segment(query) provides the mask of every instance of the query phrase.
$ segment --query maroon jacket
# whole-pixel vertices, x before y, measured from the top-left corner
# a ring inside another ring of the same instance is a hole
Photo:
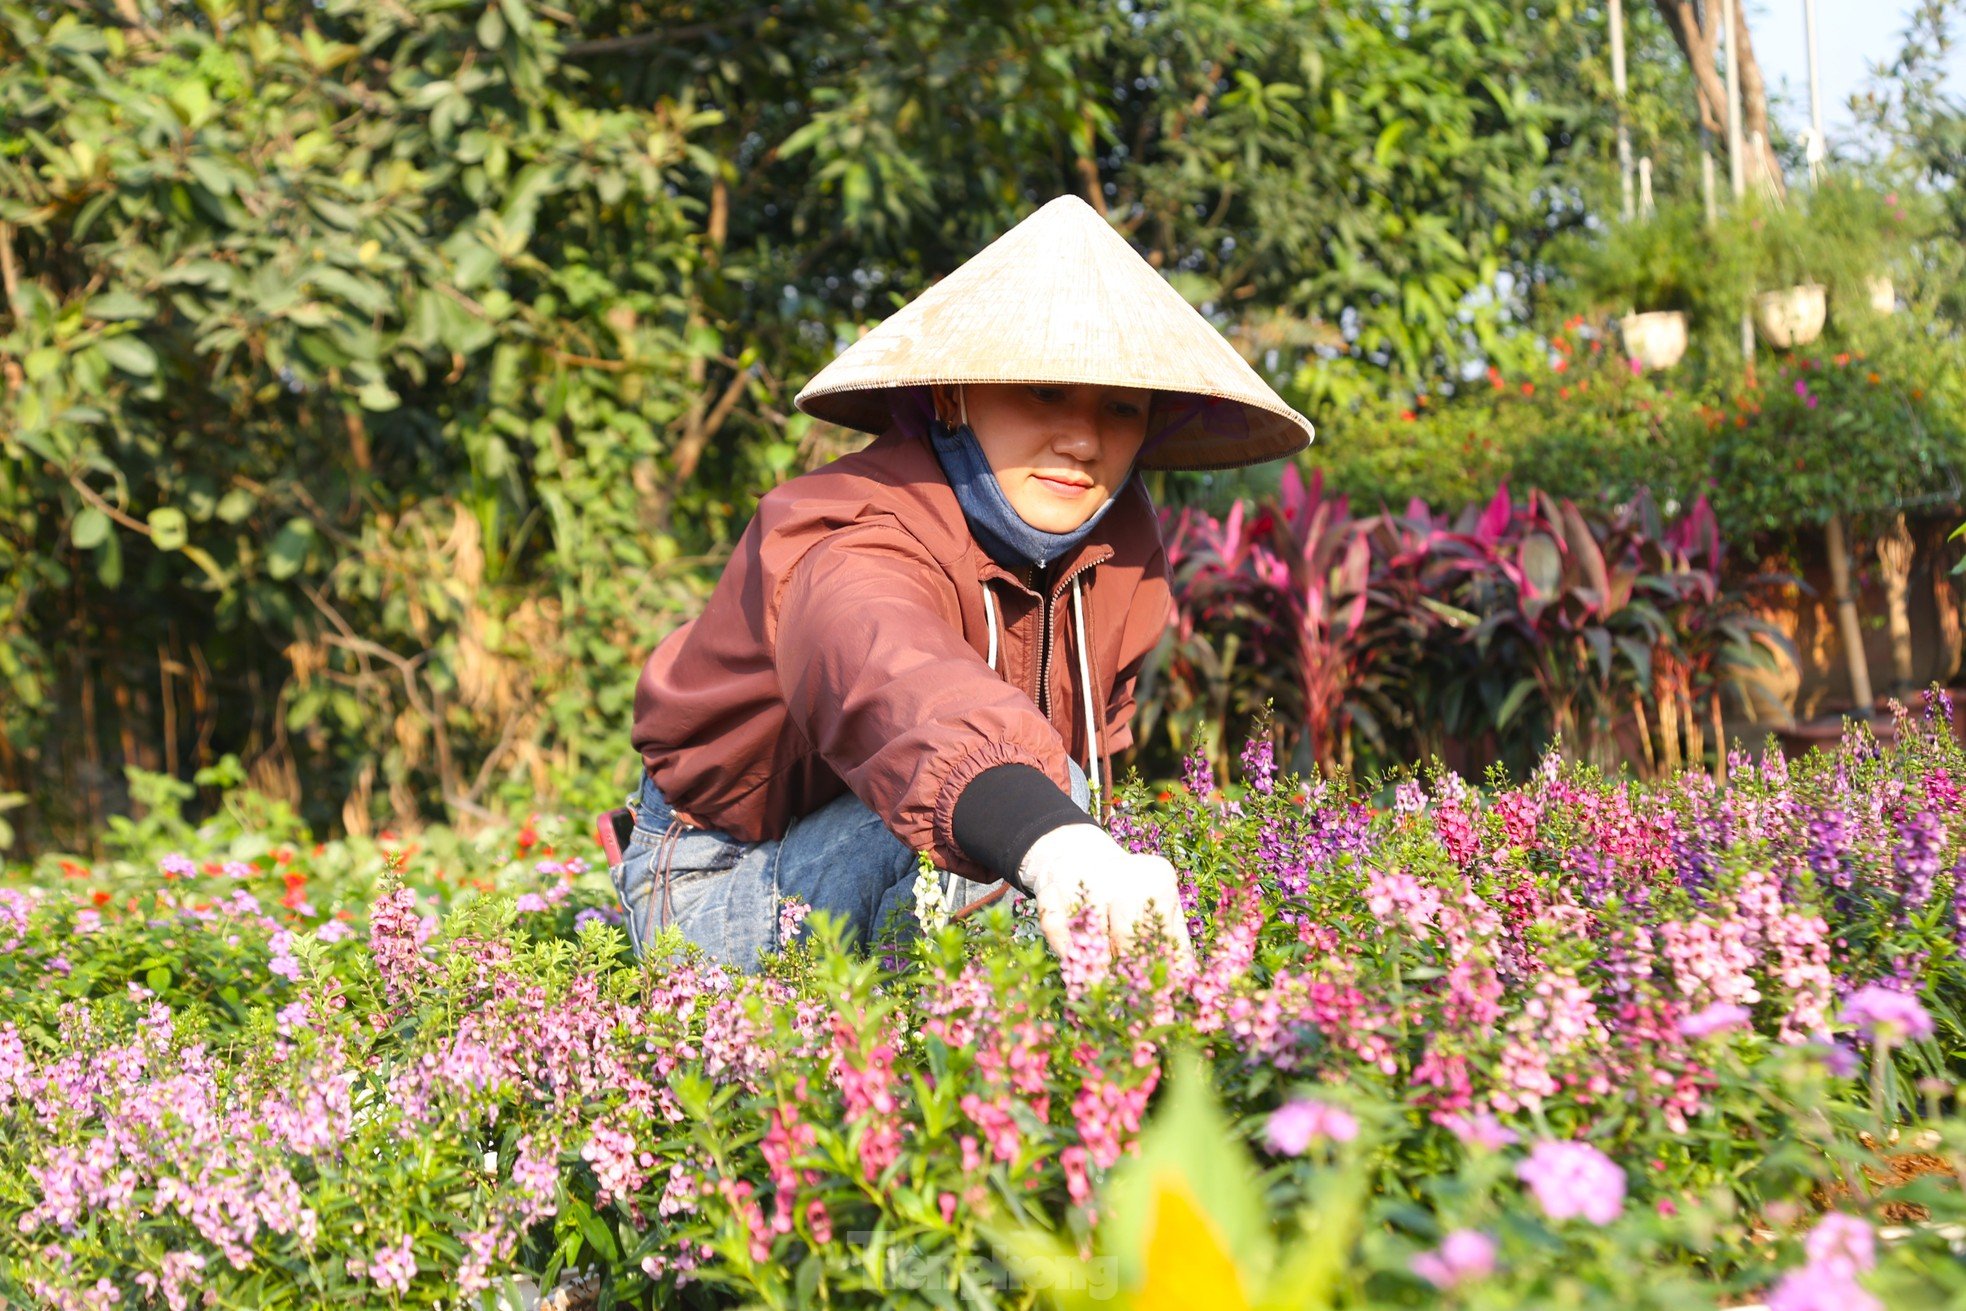
[[[1077,550],[1052,566],[1046,595],[992,561],[972,537],[951,487],[927,442],[892,430],[864,449],[787,482],[764,496],[703,612],[662,641],[649,658],[636,690],[633,741],[659,789],[684,821],[749,841],[782,837],[791,822],[851,790],[910,848],[928,851],[939,867],[985,882],[1009,871],[986,871],[959,849],[950,830],[956,800],[977,773],[1000,763],[1030,764],[1066,790],[1068,751],[1083,767],[1089,747],[1070,583],[1082,588],[1093,701],[1101,717],[1101,779],[1110,780],[1110,757],[1130,746],[1135,685],[1142,663],[1170,623],[1171,595],[1155,509],[1136,477]],[[998,640],[997,672],[985,664],[991,638],[984,588],[993,596]]]

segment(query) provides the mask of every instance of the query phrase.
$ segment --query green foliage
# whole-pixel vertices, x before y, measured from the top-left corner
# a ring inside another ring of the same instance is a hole
[[[1575,284],[1583,310],[1618,314],[1664,310],[1681,311],[1700,323],[1738,316],[1749,281],[1738,244],[1716,242],[1698,202],[1688,201],[1662,206],[1656,214],[1612,225],[1593,237],[1577,233],[1554,259]]]
[[[704,243],[677,191],[692,173],[690,136],[714,117],[670,100],[638,111],[595,104],[561,70],[556,32],[519,5],[476,18],[440,4],[387,11],[339,3],[303,14],[216,7],[143,32],[92,22],[78,10],[15,5],[0,10],[0,107],[20,132],[0,163],[0,237],[23,264],[0,354],[22,362],[5,398],[0,465],[0,687],[0,765],[22,754],[73,781],[100,767],[101,740],[50,734],[97,686],[124,699],[146,651],[171,707],[152,706],[141,735],[201,713],[200,735],[258,755],[262,772],[304,771],[317,797],[357,792],[356,822],[366,828],[372,792],[400,822],[576,786],[617,791],[629,767],[597,725],[624,720],[639,650],[699,592],[669,569],[677,544],[650,515],[651,467],[689,393],[674,361],[695,349],[683,297]],[[41,799],[54,832],[74,831],[86,789],[50,787]],[[62,648],[97,651],[104,664],[64,661]],[[239,720],[220,725],[210,705],[222,697]]]
[[[1490,369],[1489,378],[1452,396],[1418,396],[1408,408],[1360,407],[1345,426],[1344,441],[1314,447],[1309,456],[1334,489],[1367,506],[1399,507],[1413,498],[1449,508],[1484,502],[1498,485],[1536,488],[1606,509],[1648,488],[1669,514],[1706,494],[1728,540],[1751,556],[1813,530],[1831,514],[1873,516],[1955,503],[1966,462],[1966,340],[1948,326],[1907,312],[1883,318],[1843,301],[1832,311],[1831,328],[1820,341],[1791,352],[1764,351],[1753,374],[1716,368],[1703,377],[1693,358],[1665,373],[1639,374],[1627,365],[1613,325],[1576,320],[1549,335],[1544,357],[1520,373]]]
[[[849,443],[794,414],[791,395],[839,345],[1055,193],[1086,193],[1300,405],[1333,412],[1382,386],[1427,386],[1479,351],[1510,359],[1523,303],[1486,294],[1579,216],[1607,158],[1601,6],[1449,3],[944,3],[893,8],[827,0],[758,11],[585,2],[572,8],[176,3],[144,9],[0,2],[0,239],[14,272],[0,333],[0,784],[35,797],[27,843],[79,842],[124,800],[123,765],[185,774],[231,750],[321,826],[470,820],[536,796],[612,797],[635,770],[624,732],[637,662],[702,596],[704,576],[761,491]],[[1662,59],[1641,75],[1630,108],[1647,144],[1670,151],[1684,80]],[[1655,18],[1633,14],[1635,50],[1666,40]]]

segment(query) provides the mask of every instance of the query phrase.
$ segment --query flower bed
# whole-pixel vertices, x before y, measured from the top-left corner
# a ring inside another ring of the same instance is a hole
[[[871,959],[835,948],[823,919],[786,918],[797,939],[756,978],[690,964],[646,972],[627,962],[602,873],[569,858],[553,824],[415,849],[281,848],[260,832],[156,830],[183,853],[37,871],[0,901],[0,1297],[30,1305],[474,1305],[593,1266],[602,1303],[633,1305],[1165,1305],[1698,1307],[1760,1300],[1782,1308],[1940,1305],[1966,1288],[1940,1223],[1965,1220],[1966,1123],[1958,1114],[1963,759],[1941,719],[1906,723],[1891,753],[1852,743],[1837,762],[1734,761],[1729,781],[1622,786],[1549,762],[1522,785],[1478,790],[1449,773],[1399,782],[1384,813],[1345,787],[1278,777],[1262,742],[1244,752],[1245,781],[1222,790],[1197,759],[1184,785],[1152,798],[1136,783],[1115,832],[1183,868],[1202,963],[1192,976],[1140,955],[1101,978],[1000,908]],[[1902,1241],[1879,1243],[1876,1225],[1907,1221]]]

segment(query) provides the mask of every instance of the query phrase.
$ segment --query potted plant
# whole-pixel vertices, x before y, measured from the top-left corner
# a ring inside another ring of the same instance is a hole
[[[1892,271],[1901,264],[1925,229],[1923,196],[1908,196],[1843,175],[1831,174],[1809,195],[1807,216],[1810,238],[1817,251],[1817,275],[1828,284],[1829,298],[1839,314],[1854,310],[1856,318],[1892,314],[1896,308],[1896,289]]]
[[[1626,353],[1638,367],[1649,370],[1671,368],[1684,355],[1694,322],[1715,317],[1718,310],[1734,313],[1739,301],[1738,275],[1731,251],[1714,241],[1697,206],[1675,204],[1647,217],[1606,227],[1596,238],[1564,254],[1586,308],[1616,316]]]
[[[1752,262],[1756,292],[1753,303],[1755,323],[1764,342],[1783,350],[1813,343],[1821,333],[1827,318],[1827,289],[1815,272],[1832,261],[1809,215],[1796,205],[1780,203],[1750,203],[1737,212],[1733,228]]]

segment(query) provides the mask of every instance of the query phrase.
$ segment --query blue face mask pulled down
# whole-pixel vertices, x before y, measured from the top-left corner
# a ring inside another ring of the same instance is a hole
[[[931,447],[953,488],[974,537],[992,559],[1008,570],[1028,565],[1043,567],[1080,545],[1118,498],[1116,492],[1078,528],[1066,533],[1052,533],[1030,526],[1013,509],[971,428],[966,424],[953,427],[936,418],[927,423]]]

